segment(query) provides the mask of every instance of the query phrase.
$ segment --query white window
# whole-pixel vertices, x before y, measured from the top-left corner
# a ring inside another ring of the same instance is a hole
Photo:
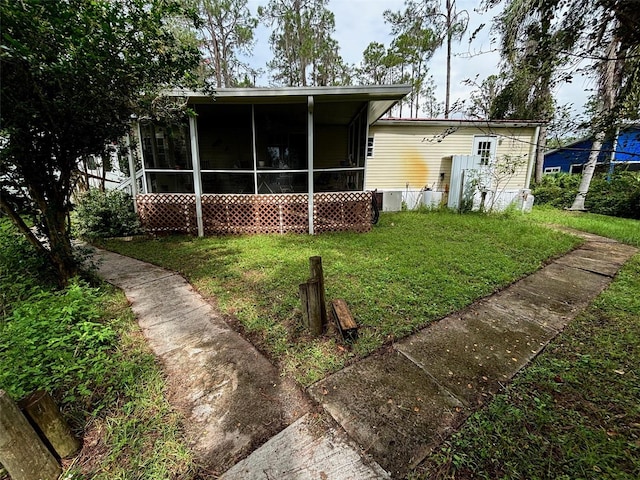
[[[374,145],[374,138],[375,137],[371,136],[367,138],[367,151],[366,156],[369,157],[373,157]]]
[[[488,165],[492,163],[495,158],[496,148],[496,136],[474,136],[473,154],[481,157],[480,165]]]
[[[553,174],[558,173],[561,171],[561,167],[557,166],[555,167],[548,167],[544,168],[544,174]]]

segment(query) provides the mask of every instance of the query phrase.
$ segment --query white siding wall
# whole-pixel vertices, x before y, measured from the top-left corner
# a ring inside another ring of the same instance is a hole
[[[517,189],[524,188],[527,164],[535,130],[534,128],[519,128],[467,126],[459,127],[431,126],[375,125],[370,128],[370,136],[374,136],[374,155],[367,159],[367,189],[396,190],[414,190],[427,187],[437,191],[448,190],[451,174],[451,155],[468,155],[472,153],[474,135],[497,135],[498,141],[496,153],[498,158],[506,155],[517,156],[524,159],[524,164],[505,186],[509,189]],[[441,173],[445,174],[441,182]]]

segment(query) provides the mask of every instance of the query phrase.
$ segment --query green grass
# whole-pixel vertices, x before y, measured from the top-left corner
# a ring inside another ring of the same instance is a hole
[[[180,417],[167,400],[165,380],[160,367],[145,341],[123,294],[108,285],[93,287],[81,280],[74,280],[69,287],[60,291],[54,290],[52,282],[42,281],[48,278],[46,266],[6,222],[0,219],[0,286],[2,305],[0,315],[0,387],[16,400],[37,389],[45,389],[52,394],[75,432],[84,442],[83,451],[66,469],[64,478],[125,479],[188,479],[194,477],[196,471],[191,454],[182,436]]]
[[[636,255],[621,271],[609,288],[595,300],[589,308],[566,328],[527,369],[520,373],[510,386],[484,409],[471,416],[462,429],[446,442],[440,451],[409,477],[413,479],[477,478],[484,479],[508,478],[521,479],[640,479],[640,333],[640,255]]]
[[[595,214],[560,210],[550,207],[543,206],[534,208],[530,216],[532,220],[542,223],[557,225],[561,225],[607,237],[617,240],[621,242],[640,247],[640,221],[631,219],[621,218]]]
[[[501,288],[537,269],[549,258],[567,251],[579,243],[576,238],[538,226],[520,216],[459,215],[447,212],[404,212],[383,215],[378,226],[368,234],[279,235],[194,238],[175,237],[129,242],[110,241],[105,245],[110,249],[181,272],[200,292],[215,299],[223,311],[239,320],[241,327],[253,342],[280,364],[284,374],[291,375],[305,386],[344,366],[349,361],[368,354],[384,344],[409,334],[437,319]],[[343,346],[333,331],[318,339],[309,338],[301,327],[298,285],[308,279],[308,257],[322,255],[328,299],[345,298],[361,328],[359,340],[351,346]]]

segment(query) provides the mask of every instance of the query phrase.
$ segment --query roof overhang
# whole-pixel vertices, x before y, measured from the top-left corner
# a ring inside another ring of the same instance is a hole
[[[424,127],[428,126],[447,127],[473,127],[496,128],[534,128],[545,124],[545,121],[529,120],[478,120],[456,119],[399,119],[380,119],[375,124],[376,126],[391,125],[414,126],[420,126]]]
[[[200,92],[181,90],[173,90],[165,93],[170,96],[186,97],[188,102],[192,104],[268,104],[307,103],[308,97],[312,96],[315,105],[328,104],[354,104],[368,102],[369,106],[369,124],[377,121],[380,117],[405,96],[411,92],[411,87],[407,85],[371,85],[367,86],[311,87],[246,88],[223,88],[217,89],[211,94]],[[353,116],[358,112],[354,111]]]

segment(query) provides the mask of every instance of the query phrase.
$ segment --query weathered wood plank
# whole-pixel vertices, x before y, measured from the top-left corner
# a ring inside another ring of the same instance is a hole
[[[318,280],[319,284],[322,329],[326,327],[328,323],[328,319],[326,305],[326,299],[322,260],[320,256],[314,256],[309,258],[310,266],[310,278],[313,280]]]
[[[303,320],[303,325],[306,329],[310,329],[309,316],[309,310],[308,287],[308,283],[303,283],[299,285],[299,294],[302,306],[301,309]]]
[[[60,466],[52,455],[14,402],[4,391],[0,389],[0,461],[4,466],[13,480],[50,480],[57,479],[61,473]]]
[[[40,431],[60,458],[67,458],[78,452],[80,448],[80,443],[72,434],[68,424],[61,413],[52,397],[45,390],[40,390],[33,393],[18,403],[25,413],[25,414]]]
[[[358,326],[346,303],[343,299],[336,299],[331,302],[334,318],[341,334],[345,340],[356,340],[358,333]]]
[[[322,299],[320,283],[318,279],[311,279],[307,282],[309,326],[310,333],[315,336],[321,335],[323,331],[322,316]]]

